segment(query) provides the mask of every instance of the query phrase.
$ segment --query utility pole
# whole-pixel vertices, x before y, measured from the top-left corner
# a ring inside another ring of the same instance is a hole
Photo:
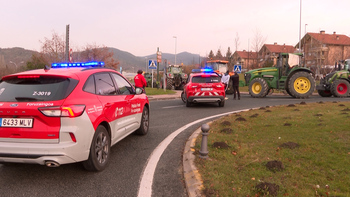
[[[70,24],[66,25],[66,43],[65,58],[65,62],[69,62],[69,25]]]

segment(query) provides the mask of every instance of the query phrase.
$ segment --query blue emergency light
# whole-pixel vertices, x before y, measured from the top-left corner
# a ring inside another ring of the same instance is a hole
[[[93,61],[91,62],[84,62],[68,63],[52,63],[51,67],[54,68],[72,68],[76,67],[75,68],[79,67],[83,68],[90,67],[104,67],[104,62],[97,62]]]
[[[192,73],[214,73],[213,69],[209,68],[204,68],[200,69],[192,69]]]

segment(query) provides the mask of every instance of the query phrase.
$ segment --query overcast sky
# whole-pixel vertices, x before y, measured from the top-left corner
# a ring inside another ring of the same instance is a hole
[[[257,31],[266,38],[266,44],[272,44],[276,42],[280,44],[297,45],[299,38],[300,10],[300,0],[171,0],[53,0],[0,0],[0,48],[22,47],[26,49],[40,51],[42,41],[46,38],[51,38],[53,32],[65,37],[66,25],[70,24],[70,47],[74,49],[80,48],[88,44],[93,44],[115,48],[132,53],[137,56],[143,56],[154,54],[157,50],[157,46],[164,53],[179,53],[185,51],[203,56],[208,55],[211,49],[215,53],[219,49],[225,54],[229,46],[234,53],[236,34],[240,43],[237,50],[252,50],[252,43]],[[302,0],[301,29],[302,37],[305,32],[305,23],[307,32],[317,32],[324,30],[330,34],[335,31],[339,34],[350,36],[350,16],[349,12],[350,0]]]

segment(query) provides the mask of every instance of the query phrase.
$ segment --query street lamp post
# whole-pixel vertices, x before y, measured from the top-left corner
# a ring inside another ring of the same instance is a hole
[[[16,72],[18,69],[18,65],[14,62],[10,61],[10,63],[14,64],[15,66]],[[18,64],[24,63],[24,61],[22,61]]]
[[[175,38],[175,66],[176,64],[176,55],[177,41],[177,37],[175,36],[172,37]]]

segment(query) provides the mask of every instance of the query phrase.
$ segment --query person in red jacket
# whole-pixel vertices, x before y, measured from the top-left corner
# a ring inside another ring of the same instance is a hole
[[[145,77],[141,74],[144,72],[142,70],[138,70],[137,73],[138,74],[134,77],[135,87],[137,88],[141,88],[146,89],[144,88],[148,85],[147,84]]]

